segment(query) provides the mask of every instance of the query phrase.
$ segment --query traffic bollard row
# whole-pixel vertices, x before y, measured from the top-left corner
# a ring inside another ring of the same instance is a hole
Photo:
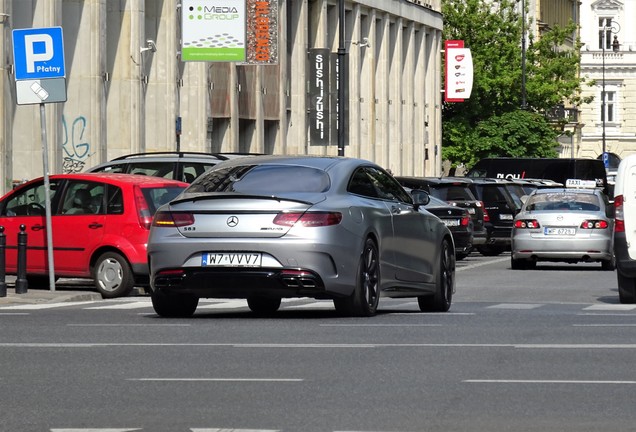
[[[26,277],[26,253],[27,241],[26,226],[23,224],[19,226],[20,231],[17,237],[17,248],[18,252],[17,257],[17,277],[15,285],[15,290],[16,294],[25,294],[28,290],[28,283]],[[0,297],[7,297],[6,282],[6,241],[5,228],[0,225]]]

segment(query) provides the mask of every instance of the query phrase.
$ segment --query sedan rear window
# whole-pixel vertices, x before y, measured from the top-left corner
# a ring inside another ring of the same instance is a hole
[[[452,185],[439,185],[432,188],[431,194],[437,198],[446,201],[474,201],[475,197],[468,188],[468,187]]]
[[[550,193],[548,194],[539,194],[531,196],[526,204],[526,211],[539,211],[562,210],[573,211],[600,211],[600,205],[597,195],[574,193]]]
[[[326,192],[330,186],[329,176],[323,171],[311,167],[280,165],[249,165],[220,169],[216,169],[209,171],[197,179],[189,188],[187,192],[238,192],[242,193],[275,195],[281,193],[317,193]]]

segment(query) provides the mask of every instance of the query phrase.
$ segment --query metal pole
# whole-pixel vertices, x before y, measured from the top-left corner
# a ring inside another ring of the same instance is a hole
[[[601,114],[602,120],[602,154],[603,158],[605,157],[606,147],[606,106],[605,83],[605,55],[606,33],[606,29],[604,26],[603,30],[602,47],[602,92],[601,96],[602,102],[602,110]]]
[[[522,98],[521,109],[527,109],[526,94],[526,10],[526,4],[525,0],[522,0],[522,84],[521,82],[522,90]]]
[[[27,241],[26,226],[22,223],[19,227],[19,232],[17,235],[17,275],[15,285],[15,294],[25,294],[28,290],[28,281],[26,277],[27,273],[26,272],[27,259],[26,255]]]
[[[46,129],[45,104],[41,102],[40,106],[41,128],[42,151],[44,178],[45,206],[47,248],[49,275],[49,283],[50,291],[55,291],[55,282],[54,267],[53,252],[52,229],[51,207],[50,196],[50,188],[48,168],[48,153]]]
[[[345,132],[346,128],[345,119],[345,66],[346,51],[345,44],[345,5],[344,0],[339,0],[339,45],[337,53],[338,63],[338,102],[337,107],[338,111],[337,115],[338,149],[338,156],[344,156],[345,138]]]
[[[5,259],[6,253],[6,237],[4,233],[5,228],[2,226],[0,226],[0,297],[7,297],[6,274],[6,263]]]

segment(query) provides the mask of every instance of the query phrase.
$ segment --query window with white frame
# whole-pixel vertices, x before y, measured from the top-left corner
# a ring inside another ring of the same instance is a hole
[[[613,18],[609,17],[599,17],[599,28],[598,33],[599,37],[598,48],[601,49],[612,49],[612,28]]]
[[[618,113],[618,109],[617,105],[618,95],[617,90],[615,85],[606,85],[605,93],[601,90],[599,99],[600,105],[600,121],[603,122],[617,124],[619,119],[617,117]]]

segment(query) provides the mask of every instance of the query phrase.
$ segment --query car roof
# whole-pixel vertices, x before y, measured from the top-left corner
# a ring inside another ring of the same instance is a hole
[[[68,174],[54,174],[49,176],[50,179],[82,180],[91,181],[95,181],[95,180],[113,184],[118,183],[134,184],[148,187],[153,186],[163,186],[167,185],[176,186],[189,186],[188,183],[170,179],[136,174],[108,173],[70,173]],[[29,181],[31,182],[40,180],[44,177],[40,177]]]
[[[597,195],[602,192],[598,189],[576,188],[543,188],[533,191],[533,194],[539,195],[542,194],[548,194],[569,193],[588,194],[593,195]]]
[[[260,156],[251,156],[247,162],[244,158],[236,158],[225,161],[218,165],[218,168],[222,167],[237,166],[246,164],[265,165],[269,164],[274,165],[301,165],[321,169],[326,171],[336,165],[342,166],[347,165],[353,166],[362,165],[374,166],[380,168],[376,164],[367,160],[355,158],[335,156],[303,155],[262,155]]]
[[[420,177],[398,176],[394,177],[399,181],[407,181],[413,183],[418,183],[430,185],[440,185],[457,184],[466,185],[470,184],[470,179],[462,177]]]

